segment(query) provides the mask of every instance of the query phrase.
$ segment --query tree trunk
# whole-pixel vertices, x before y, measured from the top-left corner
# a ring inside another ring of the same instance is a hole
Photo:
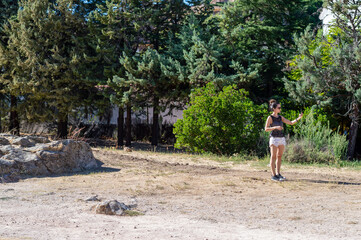
[[[131,105],[129,104],[127,104],[126,109],[127,113],[126,124],[127,129],[126,134],[126,144],[124,145],[128,146],[131,146],[131,128],[132,130],[131,125]]]
[[[124,111],[123,107],[119,107],[118,110],[118,116],[117,123],[118,127],[117,132],[117,148],[121,148],[123,146],[124,134]]]
[[[354,156],[356,144],[357,135],[359,126],[359,121],[358,123],[359,117],[359,108],[357,103],[354,103],[353,106],[353,111],[350,117],[351,119],[351,123],[349,135],[349,140],[347,156],[347,157],[350,161]]]
[[[17,103],[17,99],[15,96],[11,95],[10,104],[10,122],[9,129],[10,133],[14,134],[15,135],[20,135],[20,125],[19,121],[18,112],[16,111]]]
[[[153,146],[157,146],[158,144],[159,120],[159,101],[158,97],[154,97],[153,108],[153,117],[152,134],[152,139],[151,143]]]
[[[58,138],[66,139],[68,134],[68,128],[67,130],[68,122],[68,115],[64,115],[66,116],[59,116],[58,119],[57,128],[57,132]]]

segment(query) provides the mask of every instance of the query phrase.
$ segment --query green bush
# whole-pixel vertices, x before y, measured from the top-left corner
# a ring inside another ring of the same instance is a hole
[[[174,147],[181,148],[187,148],[192,151],[201,153],[208,152],[223,155],[227,155],[256,149],[257,142],[260,136],[260,131],[264,126],[265,117],[267,113],[265,106],[260,106],[256,105],[248,98],[246,90],[236,90],[234,86],[228,86],[223,88],[223,90],[218,92],[214,84],[210,83],[206,87],[197,89],[192,93],[189,108],[183,112],[183,119],[178,120],[174,126],[174,133],[177,139]]]
[[[312,113],[313,119],[314,117],[313,124],[317,124],[319,122],[323,125],[327,125],[330,120],[330,119],[327,114],[323,109],[314,107],[307,107],[303,110],[304,116],[307,116]],[[291,121],[297,118],[301,112],[301,111],[292,110],[288,110],[286,111],[281,113],[282,116]],[[296,124],[294,125],[285,125],[285,131],[286,133],[294,136],[300,127],[300,124]]]
[[[347,144],[346,136],[338,134],[338,131],[333,132],[330,128],[328,123],[325,124],[316,117],[312,110],[308,115],[306,115],[302,121],[298,123],[298,127],[294,129],[296,135],[286,148],[284,159],[289,162],[306,163],[330,163],[345,159],[346,155]]]
[[[304,140],[293,140],[286,148],[286,150],[284,156],[284,160],[288,162],[295,163],[332,163],[336,162],[336,157],[332,155],[332,154],[327,147],[321,150],[317,149],[311,142]]]

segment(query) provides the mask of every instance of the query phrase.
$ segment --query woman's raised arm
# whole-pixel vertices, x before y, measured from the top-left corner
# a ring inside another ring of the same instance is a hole
[[[282,116],[280,117],[282,117],[282,121],[287,124],[292,125],[294,125],[296,123],[302,118],[303,114],[304,113],[301,113],[298,118],[294,119],[296,120],[291,121],[287,119]]]

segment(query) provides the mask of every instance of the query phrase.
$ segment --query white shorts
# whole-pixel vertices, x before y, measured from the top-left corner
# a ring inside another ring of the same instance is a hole
[[[273,145],[276,147],[280,146],[278,145],[282,145],[286,146],[286,141],[285,137],[270,137],[269,146],[271,147]]]

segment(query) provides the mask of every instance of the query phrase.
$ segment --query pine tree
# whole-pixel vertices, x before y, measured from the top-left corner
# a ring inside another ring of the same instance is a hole
[[[336,20],[331,24],[329,33],[324,33],[321,31],[315,36],[309,27],[300,37],[296,38],[297,47],[300,55],[295,59],[296,69],[299,78],[294,81],[286,81],[286,86],[290,90],[291,96],[300,101],[310,101],[325,106],[331,106],[335,113],[341,114],[349,117],[351,121],[349,134],[348,157],[350,159],[354,157],[357,135],[359,127],[361,96],[361,34],[360,30],[361,18],[360,4],[356,1],[343,1],[342,3],[338,1],[328,0],[325,5],[329,9]],[[337,106],[344,110],[341,112],[337,112]]]
[[[201,23],[200,17],[196,16],[196,14],[192,12],[187,17],[181,29],[180,33],[176,37],[170,36],[167,43],[168,49],[165,53],[178,61],[182,66],[185,79],[177,92],[178,98],[177,100],[181,102],[185,105],[188,101],[189,95],[192,89],[202,86],[205,86],[208,82],[215,81],[223,82],[222,81],[225,77],[221,72],[223,63],[221,59],[223,56],[222,47],[217,35],[211,33],[212,26]]]
[[[166,52],[169,46],[167,45],[169,37],[175,37],[179,33],[186,14],[188,14],[191,8],[182,0],[161,0],[159,1],[153,1],[154,3],[151,11],[151,15],[149,19],[150,27],[147,33],[146,37],[146,41],[152,49],[156,50],[157,53],[162,54]],[[155,95],[151,97],[153,100],[153,114],[152,137],[152,145],[158,145],[159,127],[159,115],[160,111],[159,107],[160,95],[154,92]],[[173,108],[172,104],[170,104],[172,98],[168,93],[168,97],[167,95],[161,96],[163,100],[168,102],[167,106]],[[159,82],[154,84],[162,84],[160,80]],[[151,78],[149,81],[153,81]]]
[[[7,45],[7,37],[5,33],[4,34],[4,29],[3,25],[8,23],[7,22],[11,17],[15,16],[18,10],[18,0],[1,0],[0,3],[0,80],[6,76],[6,71],[9,71],[9,67],[6,64],[6,56],[5,56]],[[1,118],[6,112],[10,112],[10,124],[9,129],[15,134],[19,134],[20,128],[19,120],[17,110],[16,112],[17,98],[14,96],[10,96],[10,109],[7,108],[8,103],[6,102],[7,98],[6,94],[2,93],[0,96],[1,105],[0,124],[0,131],[1,129]],[[3,86],[0,86],[0,87],[3,91]]]
[[[252,80],[258,76],[258,64],[252,64],[246,68],[232,59],[227,47],[225,45],[220,33],[212,30],[216,25],[215,21],[208,24],[203,24],[197,14],[191,13],[187,18],[178,37],[169,39],[169,50],[166,52],[175,59],[179,61],[183,67],[185,72],[183,76],[187,77],[178,92],[178,95],[183,97],[179,99],[186,104],[189,100],[188,98],[191,91],[196,88],[205,86],[207,83],[212,82],[221,90],[223,86],[235,84],[238,88],[246,88]]]
[[[153,106],[154,110],[152,133],[152,144],[156,146],[158,142],[159,106],[159,101],[169,106],[170,98],[170,92],[164,95],[164,92],[160,93],[155,92],[154,89],[161,89],[162,86],[156,86],[150,87],[139,81],[130,78],[142,78],[144,82],[153,82],[153,84],[163,84],[162,80],[158,81],[154,76],[150,76],[142,75],[141,70],[134,71],[138,66],[150,64],[148,60],[155,56],[146,50],[147,48],[155,49],[158,54],[165,52],[168,48],[167,41],[169,36],[175,36],[179,30],[186,12],[189,8],[182,0],[166,1],[130,1],[124,10],[131,21],[126,22],[118,25],[120,35],[116,36],[119,40],[122,35],[125,40],[126,44],[123,44],[123,53],[121,58],[120,67],[108,84],[113,89],[115,93],[111,98],[127,107],[127,112],[130,113],[130,105],[133,108],[139,108]],[[123,33],[120,29],[123,25],[129,25]],[[159,69],[151,69],[160,76]],[[142,59],[139,55],[144,56],[148,56],[148,58]],[[130,117],[127,122],[129,126]],[[144,62],[137,63],[138,60]],[[150,70],[152,66],[147,66]],[[127,67],[124,62],[127,62]]]
[[[132,101],[124,97],[124,92],[129,89],[126,87],[120,87],[112,81],[114,75],[118,76],[125,77],[125,69],[119,61],[119,57],[125,52],[130,55],[134,55],[144,41],[144,37],[150,25],[145,24],[151,15],[150,10],[152,6],[152,1],[147,0],[143,1],[134,0],[127,1],[115,0],[113,1],[106,1],[104,6],[99,5],[98,10],[93,12],[90,17],[92,33],[96,42],[94,46],[97,52],[96,64],[92,66],[98,66],[99,70],[95,70],[98,74],[101,85],[108,84],[108,89],[104,93],[110,99],[111,103],[118,106],[118,138],[117,147],[123,146],[123,139],[124,109],[127,113],[126,126],[126,145],[131,146],[131,113]]]
[[[21,2],[21,11],[18,12],[17,19],[11,20],[6,32],[9,36],[7,56],[12,72],[3,83],[11,94],[23,97],[26,101],[24,108],[26,119],[32,121],[48,121],[57,118],[58,136],[63,138],[67,136],[67,128],[68,116],[73,114],[86,104],[89,97],[94,94],[93,83],[86,78],[91,74],[86,72],[87,64],[85,57],[88,50],[87,40],[88,30],[85,18],[74,10],[73,0],[58,0],[53,4],[46,0]]]
[[[156,146],[158,144],[159,132],[159,116],[160,112],[169,106],[169,100],[182,80],[182,70],[180,64],[173,59],[164,55],[153,49],[148,48],[145,52],[138,56],[129,57],[124,54],[120,60],[126,71],[126,77],[114,76],[113,81],[119,88],[128,89],[123,95],[125,99],[124,101],[129,101],[131,98],[140,107],[149,105],[153,106],[153,120],[152,145]]]
[[[322,7],[322,0],[302,0],[292,1],[284,0],[280,1],[272,0],[251,0],[247,1],[237,0],[234,2],[226,4],[222,11],[214,17],[219,21],[219,30],[224,41],[224,46],[228,48],[228,57],[241,66],[246,69],[250,68],[252,73],[256,69],[258,69],[259,76],[248,83],[251,97],[258,102],[263,102],[273,95],[285,95],[284,88],[281,80],[284,75],[283,70],[285,66],[285,62],[292,57],[294,50],[293,34],[301,31],[310,24],[314,26],[321,23],[318,17],[317,9]]]
[[[146,23],[148,30],[145,34],[145,42],[149,44],[150,47],[156,50],[161,53],[165,51],[167,47],[166,45],[169,35],[175,35],[180,31],[181,25],[186,14],[189,10],[189,6],[185,4],[183,0],[162,0],[154,1],[151,0],[152,4],[149,10],[149,14],[145,20],[148,22]]]
[[[18,8],[18,0],[0,0],[0,25],[2,25],[11,17],[15,15],[16,15]]]

